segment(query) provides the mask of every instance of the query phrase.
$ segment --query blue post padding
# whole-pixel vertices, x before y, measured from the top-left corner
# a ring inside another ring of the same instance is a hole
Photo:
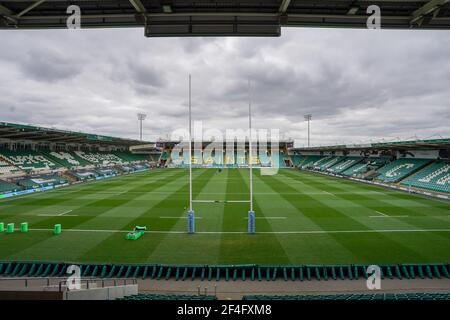
[[[188,233],[191,234],[195,233],[195,215],[193,210],[189,210],[188,213]]]
[[[255,219],[255,215],[254,211],[249,211],[248,214],[248,233],[250,234],[254,234],[256,231]]]

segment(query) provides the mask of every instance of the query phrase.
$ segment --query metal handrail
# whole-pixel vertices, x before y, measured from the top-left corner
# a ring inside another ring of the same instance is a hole
[[[28,288],[29,281],[34,280],[45,280],[45,286],[50,287],[51,280],[58,280],[55,286],[59,287],[58,288],[59,292],[62,292],[64,287],[67,290],[69,290],[67,286],[68,281],[67,277],[19,277],[21,278],[13,277],[0,277],[0,282],[5,281],[24,282],[24,286]],[[104,288],[105,284],[110,286],[114,286],[132,284],[137,284],[137,278],[117,278],[113,279],[109,278],[104,279],[102,278],[88,277],[90,278],[81,278],[80,281],[82,287],[84,282],[86,285],[86,289],[90,289],[90,283],[101,283],[101,287]]]

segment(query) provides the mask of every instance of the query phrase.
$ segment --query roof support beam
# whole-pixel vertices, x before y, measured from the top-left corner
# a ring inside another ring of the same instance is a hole
[[[413,12],[410,22],[410,25],[418,25],[420,26],[423,22],[425,17],[434,14],[433,19],[438,13],[440,8],[444,5],[448,3],[450,3],[450,0],[431,0],[417,10]]]
[[[15,14],[15,13],[8,8],[2,5],[0,5],[0,18],[2,18],[2,17],[7,20],[11,22],[12,22],[13,25],[17,25],[17,20],[14,18]]]
[[[16,15],[18,18],[19,16],[19,18],[27,13],[41,4],[47,0],[40,0],[38,1],[37,1],[22,11]]]
[[[291,0],[282,0],[279,8],[279,11],[278,11],[280,15],[282,15],[286,14],[287,9],[290,4]]]
[[[135,8],[138,13],[144,13],[146,12],[146,8],[145,7],[140,0],[129,0],[129,1],[134,8]]]

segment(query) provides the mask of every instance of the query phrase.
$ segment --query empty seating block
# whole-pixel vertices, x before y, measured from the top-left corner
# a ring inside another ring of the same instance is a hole
[[[93,152],[75,151],[74,153],[79,157],[92,163],[98,165],[122,164],[126,162],[115,154],[108,152]]]
[[[425,159],[405,158],[395,160],[379,169],[377,171],[380,175],[376,178],[385,182],[397,182],[420,169],[424,166],[431,162],[431,160]]]
[[[414,175],[408,178],[401,182],[404,185],[420,188],[426,189],[438,192],[450,193],[450,162],[446,161],[439,161],[428,166],[418,172]]]
[[[423,292],[421,293],[391,293],[355,294],[327,294],[323,295],[319,294],[303,295],[254,295],[244,296],[242,300],[317,300],[362,300],[377,300],[381,301],[392,300],[450,300],[450,292]]]
[[[25,151],[13,151],[4,149],[0,151],[1,156],[8,160],[11,164],[23,170],[32,170],[55,169],[61,166],[47,158],[42,154],[38,152],[29,150]]]
[[[364,159],[361,157],[347,157],[346,159],[328,168],[327,171],[334,173],[338,173],[338,174],[343,172],[349,168],[354,166],[354,165],[359,163]]]
[[[4,181],[0,180],[0,194],[4,193],[13,192],[20,190],[20,188],[18,185]]]

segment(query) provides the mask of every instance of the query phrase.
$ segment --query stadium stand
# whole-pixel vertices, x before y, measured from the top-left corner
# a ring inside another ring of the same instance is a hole
[[[91,165],[92,163],[82,158],[77,156],[75,153],[67,151],[53,151],[49,152],[43,152],[44,155],[48,158],[58,163],[67,168],[68,168]]]
[[[427,159],[406,158],[402,158],[393,161],[377,170],[378,175],[376,178],[385,182],[397,182],[420,169],[431,162],[431,160]]]
[[[431,292],[411,293],[386,293],[364,294],[329,294],[323,295],[319,294],[301,295],[252,295],[244,296],[242,300],[317,300],[361,300],[359,301],[368,300],[388,301],[395,300],[411,300],[415,301],[420,300],[450,300],[450,292]]]
[[[347,157],[346,159],[328,168],[327,171],[339,174],[359,163],[364,159],[361,157]]]
[[[357,175],[365,172],[369,170],[368,168],[369,164],[368,162],[364,162],[362,163],[358,163],[350,167],[342,172],[343,175],[351,177],[357,176]]]
[[[247,166],[248,161],[246,151],[242,149],[238,149],[236,153],[236,160],[235,164],[239,167],[242,167]]]
[[[88,161],[94,164],[99,165],[123,164],[125,161],[116,155],[112,153],[108,152],[93,152],[75,151],[74,153],[79,157]]]
[[[345,157],[337,156],[338,157],[333,157],[319,164],[316,168],[319,170],[324,171],[339,163],[345,159]]]
[[[294,154],[295,155],[291,155],[291,159],[294,166],[297,167],[301,165],[307,158],[307,157],[302,155]]]
[[[0,150],[0,155],[9,161],[13,165],[21,169],[26,171],[30,171],[55,169],[62,166],[48,159],[40,153],[33,151],[29,150],[19,151],[13,151],[5,149]]]
[[[120,277],[130,277],[146,279],[167,280],[172,279],[184,281],[188,281],[197,279],[210,281],[214,280],[237,281],[238,279],[256,281],[273,281],[277,279],[286,281],[337,280],[349,279],[350,280],[367,279],[367,265],[302,265],[298,266],[262,265],[166,265],[152,264],[146,265],[140,264],[136,265],[128,264],[80,264],[83,277],[115,278]],[[380,265],[382,279],[413,279],[417,278],[424,279],[450,279],[450,265],[441,263],[442,264],[402,264]],[[70,264],[45,262],[46,263],[28,262],[0,262],[0,276],[8,276],[12,277],[23,276],[39,276],[63,274]],[[36,270],[42,270],[39,274]]]
[[[148,161],[149,159],[149,155],[147,154],[136,154],[129,152],[117,151],[115,151],[111,153],[117,156],[127,162],[135,162]]]
[[[215,165],[219,166],[223,166],[224,162],[224,153],[221,151],[214,150],[213,158],[214,164]]]
[[[31,189],[49,186],[53,185],[57,185],[64,184],[68,183],[67,179],[65,179],[56,175],[40,175],[40,176],[17,180],[17,184],[26,188],[27,189]]]
[[[318,155],[308,155],[304,161],[302,163],[300,167],[303,169],[306,169],[313,168],[314,164],[323,159],[324,159],[324,156]]]
[[[446,161],[438,161],[426,167],[421,170],[415,174],[402,181],[401,184],[419,188],[422,188],[438,192],[450,193],[450,162]]]
[[[217,300],[217,296],[207,295],[189,295],[183,294],[185,295],[177,294],[146,294],[142,293],[137,295],[127,296],[118,300],[206,300],[208,301]]]
[[[225,159],[224,161],[227,167],[234,167],[235,165],[235,161],[236,157],[234,152],[229,152],[228,149],[225,153]]]
[[[9,163],[5,161],[0,158],[0,176],[3,175],[8,175],[20,172],[22,171],[18,168],[9,164]]]
[[[2,193],[15,192],[20,190],[20,187],[16,185],[15,184],[0,180],[0,194]]]
[[[80,171],[72,172],[72,173],[78,181],[83,181],[91,179],[95,179],[98,175],[98,173],[94,170],[88,171],[90,170],[84,170]]]
[[[259,160],[261,164],[261,166],[267,167],[271,165],[271,161],[267,151],[263,152],[260,151],[258,154]]]

